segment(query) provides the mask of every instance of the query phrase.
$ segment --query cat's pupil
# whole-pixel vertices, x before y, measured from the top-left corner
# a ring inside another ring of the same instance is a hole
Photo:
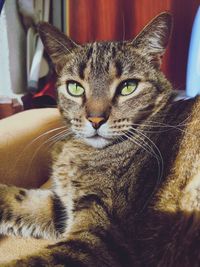
[[[128,95],[132,93],[136,90],[138,82],[134,80],[130,81],[126,81],[123,83],[122,84],[120,87],[120,93],[123,97],[124,96]]]
[[[68,82],[67,85],[67,92],[71,95],[76,97],[81,96],[83,95],[85,90],[84,89],[83,87],[76,82]]]

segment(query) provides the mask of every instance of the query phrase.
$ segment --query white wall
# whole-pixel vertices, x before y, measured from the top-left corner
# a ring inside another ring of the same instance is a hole
[[[19,94],[25,92],[27,87],[26,68],[26,39],[25,32],[21,24],[17,9],[17,0],[6,0],[0,16],[0,95],[13,96],[13,93]]]

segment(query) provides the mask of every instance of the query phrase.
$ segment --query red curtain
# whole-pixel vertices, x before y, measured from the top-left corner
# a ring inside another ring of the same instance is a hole
[[[131,39],[155,16],[161,12],[166,11],[170,11],[174,17],[174,29],[170,44],[164,59],[163,66],[163,70],[168,78],[170,79],[176,89],[185,89],[186,68],[189,43],[193,20],[197,9],[200,4],[200,0],[120,0],[68,0],[69,28],[69,35],[76,41],[80,43],[98,40],[114,40]]]

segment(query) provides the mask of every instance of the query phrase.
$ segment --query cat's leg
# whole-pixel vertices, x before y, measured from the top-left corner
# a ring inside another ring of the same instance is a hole
[[[45,249],[41,250],[37,255],[29,256],[26,258],[9,262],[10,263],[1,264],[1,267],[46,267],[44,266],[52,267],[56,266],[63,267],[61,266],[72,267],[110,267],[133,266],[126,263],[129,262],[129,256],[123,259],[123,265],[120,265],[118,261],[118,254],[125,256],[127,255],[123,255],[123,245],[118,248],[122,250],[116,251],[115,257],[111,254],[106,245],[99,240],[99,238],[90,235],[87,231],[85,234],[88,240],[86,240],[79,238],[76,239],[63,241],[49,246]],[[111,250],[115,252],[115,247]]]
[[[51,190],[35,189],[30,190],[19,188],[12,186],[8,186],[0,184],[0,234],[7,235],[17,235],[25,237],[30,237],[50,239],[54,239],[59,237],[65,230],[67,217],[65,208],[58,196]]]
[[[118,228],[112,230],[107,227],[107,225],[103,226],[104,219],[100,225],[90,225],[88,229],[83,221],[80,225],[76,225],[79,227],[73,233],[69,231],[67,238],[54,244],[50,245],[36,254],[28,256],[24,259],[16,260],[1,265],[1,267],[41,267],[45,266],[52,267],[56,266],[77,267],[125,267],[136,266],[136,259],[134,253],[128,244],[125,236],[120,232]],[[81,230],[81,225],[84,225],[85,230]]]

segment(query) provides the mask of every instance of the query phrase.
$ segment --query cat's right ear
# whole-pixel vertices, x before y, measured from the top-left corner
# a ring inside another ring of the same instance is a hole
[[[153,19],[136,37],[132,42],[132,45],[140,50],[140,52],[148,58],[152,64],[160,68],[161,62],[161,60],[166,48],[171,35],[172,27],[173,22],[171,14],[167,12],[163,12]]]
[[[66,55],[70,54],[74,48],[78,46],[78,45],[63,33],[55,27],[50,24],[45,22],[42,22],[38,24],[38,32],[41,39],[44,45],[46,51],[50,57],[55,66],[56,71],[59,72],[60,69],[65,65],[66,61]]]

